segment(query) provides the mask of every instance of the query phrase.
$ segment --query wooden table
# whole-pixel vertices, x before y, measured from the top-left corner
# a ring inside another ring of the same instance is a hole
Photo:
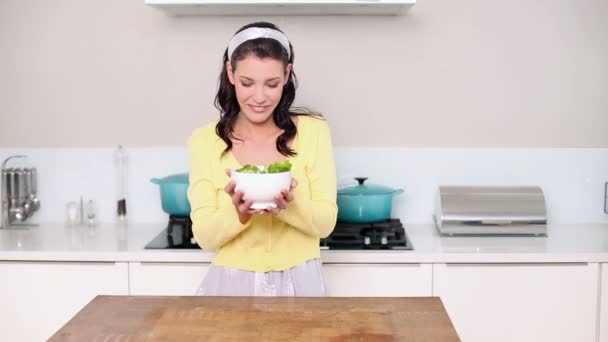
[[[338,298],[238,297],[156,297],[134,296],[97,296],[49,340],[52,341],[256,341],[427,341],[460,341],[440,299],[436,297],[416,298]]]

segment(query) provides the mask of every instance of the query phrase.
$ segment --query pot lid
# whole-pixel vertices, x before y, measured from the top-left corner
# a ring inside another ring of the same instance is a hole
[[[374,184],[364,184],[367,179],[366,177],[358,177],[354,178],[359,182],[359,184],[338,189],[338,195],[378,195],[395,193],[399,190],[386,186]]]
[[[165,177],[158,179],[156,179],[156,178],[152,180],[153,182],[158,184],[163,183],[184,184],[189,184],[189,174],[187,173],[179,173],[181,174],[177,174],[169,175]]]

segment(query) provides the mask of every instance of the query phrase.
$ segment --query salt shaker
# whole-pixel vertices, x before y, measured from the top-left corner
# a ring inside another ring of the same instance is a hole
[[[74,226],[78,224],[80,220],[79,213],[79,206],[77,202],[71,201],[73,202],[68,202],[66,205],[66,225],[70,226]]]

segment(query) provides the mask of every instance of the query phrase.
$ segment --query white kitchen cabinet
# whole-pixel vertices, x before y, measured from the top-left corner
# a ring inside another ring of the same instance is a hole
[[[188,296],[195,295],[197,289],[208,270],[210,265],[209,263],[175,263],[133,262],[129,264],[130,274],[130,295],[179,295]]]
[[[328,296],[337,297],[408,297],[431,296],[432,286],[432,266],[428,264],[331,264],[325,263],[322,267]]]
[[[600,293],[599,316],[599,337],[598,341],[604,342],[608,342],[608,264],[604,263],[601,266],[601,289]]]
[[[561,263],[557,264],[434,264],[433,295],[440,297],[461,339],[468,342],[533,341],[566,341],[589,342],[596,341],[598,286],[599,267],[597,263]]]
[[[44,341],[51,336],[97,295],[128,295],[128,267],[126,263],[103,262],[0,262],[0,341]]]

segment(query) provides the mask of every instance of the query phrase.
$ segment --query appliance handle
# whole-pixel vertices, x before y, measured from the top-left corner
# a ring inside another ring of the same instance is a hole
[[[509,225],[513,223],[512,220],[490,219],[486,220],[481,220],[480,223],[482,225]]]
[[[514,223],[513,220],[503,219],[483,219],[481,220],[466,220],[460,221],[462,224],[467,225],[481,226],[484,225],[510,225]],[[519,223],[524,223],[523,221]],[[526,222],[529,223],[531,222]]]
[[[604,213],[608,214],[608,182],[605,182],[605,186],[604,201]]]

